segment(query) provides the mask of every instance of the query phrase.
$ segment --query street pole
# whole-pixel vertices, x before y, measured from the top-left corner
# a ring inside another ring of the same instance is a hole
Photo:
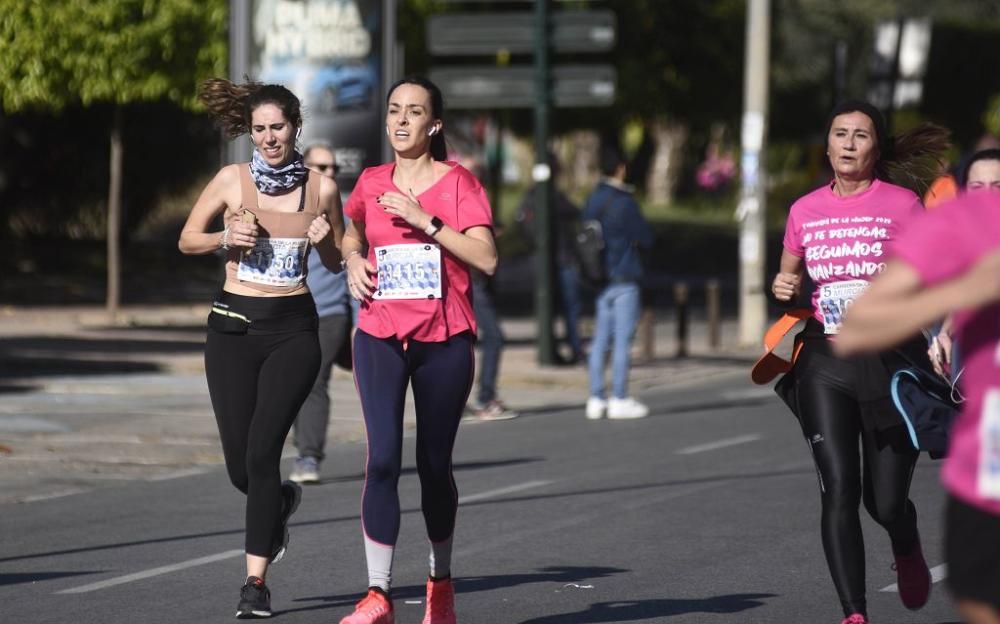
[[[553,313],[552,285],[553,281],[551,200],[552,194],[551,168],[548,162],[548,147],[550,96],[549,31],[549,0],[535,0],[535,36],[534,57],[536,81],[534,115],[535,165],[531,173],[535,184],[535,222],[536,250],[535,303],[537,326],[537,357],[540,365],[550,365],[555,363],[555,351],[552,327]]]
[[[229,5],[229,77],[233,82],[242,83],[245,75],[249,74],[250,70],[251,12],[251,2],[244,0],[230,0]],[[228,142],[226,153],[227,164],[248,161],[250,156],[249,143],[245,140],[233,140]]]
[[[739,296],[739,341],[742,346],[761,342],[765,330],[767,307],[764,284],[765,261],[766,167],[762,165],[766,152],[769,70],[770,0],[748,0],[745,49],[744,90],[744,108],[741,137],[741,197],[736,216],[741,223],[739,245],[740,267]]]

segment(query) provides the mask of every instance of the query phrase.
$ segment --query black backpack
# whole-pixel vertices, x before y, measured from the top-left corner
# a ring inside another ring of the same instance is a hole
[[[579,224],[573,240],[575,254],[579,263],[581,279],[592,286],[600,287],[606,284],[609,278],[605,262],[605,242],[601,220],[605,216],[610,199],[602,207],[596,218],[583,220]]]

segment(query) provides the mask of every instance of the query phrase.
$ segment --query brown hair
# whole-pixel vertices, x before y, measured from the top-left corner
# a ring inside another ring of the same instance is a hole
[[[301,105],[299,99],[286,87],[275,84],[264,84],[248,80],[245,84],[237,84],[227,79],[213,78],[204,81],[200,86],[198,98],[230,138],[235,138],[250,131],[251,118],[253,111],[263,104],[273,104],[281,110],[285,118],[296,127],[302,127]]]
[[[946,153],[951,146],[949,130],[935,124],[925,123],[896,136],[888,136],[884,118],[879,110],[870,103],[860,100],[850,100],[839,104],[830,112],[826,126],[828,136],[834,118],[839,115],[854,112],[861,112],[870,118],[874,126],[879,153],[874,172],[876,177],[910,189],[922,194],[941,170]]]

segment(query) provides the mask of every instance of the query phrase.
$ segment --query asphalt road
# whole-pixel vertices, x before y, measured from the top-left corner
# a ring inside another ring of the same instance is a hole
[[[512,421],[462,424],[455,460],[461,503],[454,558],[459,621],[465,624],[579,624],[621,622],[714,623],[837,623],[842,618],[819,540],[819,499],[813,467],[794,421],[774,396],[735,379],[696,389],[644,392],[655,411],[648,419],[631,422],[586,421],[580,407],[532,412]],[[219,466],[204,472],[159,480],[131,481],[61,497],[0,506],[0,621],[15,623],[93,623],[231,622],[243,577],[242,546],[243,502]],[[363,443],[343,442],[330,449],[322,485],[308,487],[291,527],[289,554],[268,574],[276,623],[338,622],[358,598],[366,582],[359,518]],[[394,569],[396,622],[417,624],[421,617],[427,554],[412,448],[408,439],[401,488],[403,523]],[[895,581],[887,535],[865,516],[870,614],[873,623],[941,624],[959,621],[940,582],[935,584],[930,603],[919,613],[905,610],[890,587]],[[940,566],[943,494],[937,482],[938,463],[921,460],[912,490],[931,567]]]

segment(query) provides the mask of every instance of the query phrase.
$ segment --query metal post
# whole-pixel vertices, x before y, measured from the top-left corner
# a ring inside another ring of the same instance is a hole
[[[677,329],[677,333],[676,358],[686,358],[689,353],[688,347],[689,325],[689,292],[688,285],[683,282],[679,282],[674,285],[674,296],[676,309]]]
[[[229,79],[238,83],[244,81],[244,76],[249,74],[250,68],[251,16],[251,2],[247,0],[229,0]],[[241,136],[240,140],[229,141],[226,151],[227,163],[248,161],[252,152],[248,141]]]
[[[539,364],[550,365],[555,363],[556,357],[553,333],[553,304],[552,217],[550,208],[552,193],[551,170],[548,160],[548,148],[550,93],[549,37],[549,0],[535,0],[535,103],[534,110],[535,132],[535,166],[532,173],[536,188],[535,206],[536,248],[535,302],[537,326],[537,356]]]
[[[737,215],[741,222],[739,249],[740,263],[739,304],[739,342],[744,345],[757,344],[764,332],[767,308],[764,285],[765,259],[766,169],[762,164],[766,151],[767,120],[768,112],[770,0],[748,0],[745,49],[744,92],[744,112],[742,126],[742,193]]]
[[[397,0],[382,0],[382,82],[381,97],[379,101],[380,108],[387,98],[389,87],[401,77],[402,68],[401,55],[402,46],[398,45],[397,38]],[[381,162],[390,162],[393,158],[392,148],[385,133],[379,131]]]
[[[718,279],[710,279],[706,284],[706,308],[708,331],[708,343],[711,350],[718,350],[721,345],[721,330],[720,325],[721,321],[720,306],[720,287]]]
[[[637,333],[640,339],[641,351],[641,362],[649,363],[653,362],[655,358],[655,311],[650,305],[642,310],[638,324],[638,329]]]

